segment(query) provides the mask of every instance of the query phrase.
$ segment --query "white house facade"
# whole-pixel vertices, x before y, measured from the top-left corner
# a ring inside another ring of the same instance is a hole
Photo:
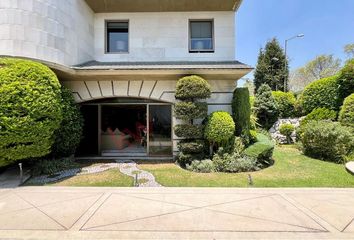
[[[199,75],[208,81],[212,88],[212,97],[207,100],[209,113],[218,110],[231,111],[231,99],[237,80],[251,71],[251,67],[235,60],[235,15],[242,0],[181,0],[175,1],[153,0],[0,0],[0,56],[29,58],[44,63],[56,73],[62,85],[70,88],[76,101],[80,104],[85,118],[85,137],[80,151],[85,155],[122,156],[136,154],[136,156],[169,156],[176,152],[178,139],[173,133],[173,127],[177,122],[173,115],[173,109],[175,86],[178,79],[188,75]]]

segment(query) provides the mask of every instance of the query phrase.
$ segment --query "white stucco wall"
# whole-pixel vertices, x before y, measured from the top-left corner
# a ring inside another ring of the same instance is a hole
[[[95,14],[95,21],[94,25],[95,31],[95,59],[99,61],[199,61],[235,60],[235,12],[163,12],[141,13],[105,13]],[[214,19],[215,49],[215,53],[189,53],[188,43],[189,33],[189,19]],[[121,53],[105,54],[105,20],[129,20],[129,53]]]
[[[93,48],[94,30],[93,26],[94,20],[94,14],[84,0],[0,0],[0,55],[20,56],[43,60],[68,66],[92,60],[94,53]]]

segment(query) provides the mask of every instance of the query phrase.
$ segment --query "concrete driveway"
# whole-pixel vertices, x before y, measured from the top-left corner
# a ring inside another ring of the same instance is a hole
[[[222,189],[212,188],[79,188],[57,187],[24,187],[12,189],[0,189],[0,239],[12,238],[35,239],[151,239],[312,239],[354,239],[354,189],[238,189],[226,188]]]

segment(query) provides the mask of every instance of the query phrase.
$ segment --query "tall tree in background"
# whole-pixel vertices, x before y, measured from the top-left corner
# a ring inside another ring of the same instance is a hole
[[[314,81],[320,79],[332,76],[338,73],[341,68],[341,59],[336,58],[332,55],[319,55],[314,59],[309,62],[304,66],[296,70],[292,73],[290,75],[289,85],[291,90],[298,91],[304,89],[305,86]]]
[[[344,52],[348,55],[346,56],[350,59],[354,58],[354,43],[352,44],[348,44],[344,46]]]
[[[260,48],[260,54],[259,52],[258,60],[254,75],[254,81],[256,92],[262,84],[266,84],[270,86],[272,90],[276,90],[287,91],[288,89],[286,85],[289,73],[288,63],[283,50],[280,45],[276,38],[271,39],[273,40],[268,41],[266,45],[264,50]]]

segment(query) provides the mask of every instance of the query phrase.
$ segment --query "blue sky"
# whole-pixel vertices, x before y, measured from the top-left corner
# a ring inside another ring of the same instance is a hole
[[[247,64],[254,66],[256,65],[259,48],[265,45],[266,41],[273,37],[277,37],[283,47],[284,45],[284,40],[300,33],[306,34],[304,38],[296,39],[288,42],[288,56],[290,60],[290,69],[292,70],[302,66],[310,60],[321,54],[333,54],[337,57],[344,59],[345,55],[343,51],[343,45],[350,43],[354,43],[354,0],[244,0],[236,16],[236,59]]]

